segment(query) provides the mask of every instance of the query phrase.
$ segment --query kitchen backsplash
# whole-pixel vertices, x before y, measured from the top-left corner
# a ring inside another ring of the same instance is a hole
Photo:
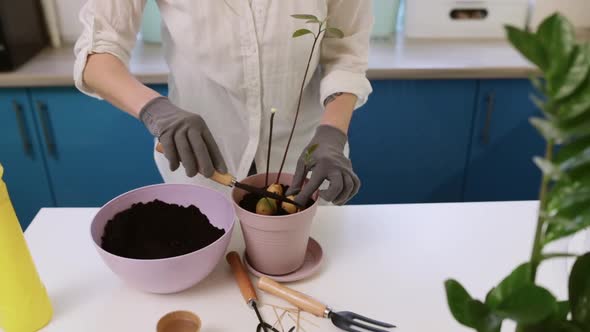
[[[590,28],[590,0],[536,0],[536,8],[534,12],[532,23],[534,27],[546,16],[556,11],[559,11],[566,15],[577,27],[586,28]],[[82,26],[78,18],[80,10],[87,0],[53,0],[57,11],[60,34],[63,41],[67,43],[72,43],[77,39],[82,29]],[[382,0],[373,0],[376,1],[384,1]]]
[[[536,0],[536,6],[532,20],[533,27],[537,27],[543,19],[557,11],[558,11],[565,15],[577,28],[590,28],[590,0]]]

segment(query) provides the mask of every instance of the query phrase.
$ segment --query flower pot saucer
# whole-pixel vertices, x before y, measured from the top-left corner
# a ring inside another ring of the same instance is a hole
[[[309,240],[304,262],[301,268],[291,273],[284,275],[270,275],[259,272],[249,264],[246,253],[244,251],[243,260],[245,265],[249,272],[258,277],[262,277],[264,276],[272,279],[278,282],[292,282],[301,280],[309,277],[316,273],[320,267],[323,257],[323,250],[319,243],[314,239],[310,237]]]

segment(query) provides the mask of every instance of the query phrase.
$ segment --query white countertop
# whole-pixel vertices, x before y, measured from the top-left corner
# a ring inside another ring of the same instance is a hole
[[[519,54],[505,40],[409,40],[401,38],[389,41],[374,41],[371,46],[367,76],[372,79],[476,78],[527,78],[536,72],[533,66]],[[14,72],[0,74],[0,87],[57,86],[73,86],[72,76],[74,57],[72,45],[59,49],[47,49]],[[155,44],[145,44],[139,43],[133,53],[130,65],[131,70],[143,83],[167,83],[168,68],[164,60],[162,46]]]
[[[457,278],[474,296],[481,297],[520,263],[528,259],[532,243],[537,207],[537,202],[434,204],[319,207],[311,235],[323,246],[325,257],[324,266],[314,278],[289,285],[326,302],[337,310],[350,310],[399,325],[397,332],[437,331],[442,332],[468,331],[453,320],[447,306],[443,283],[448,278]],[[168,311],[189,310],[198,314],[204,322],[203,332],[242,331],[255,329],[256,316],[244,303],[227,265],[223,261],[206,280],[192,289],[176,295],[154,295],[141,293],[126,286],[103,265],[91,242],[88,226],[97,209],[42,209],[26,232],[26,237],[42,278],[53,302],[55,313],[53,320],[43,332],[154,331],[157,320]],[[562,259],[543,263],[539,272],[540,283],[551,289],[560,299],[566,296],[566,264]],[[328,321],[306,315],[317,327],[307,323],[304,331],[339,331]],[[243,249],[241,233],[236,229],[230,249]],[[272,297],[262,295],[261,302],[282,303]],[[567,242],[555,243],[553,250],[566,250]],[[269,320],[275,315],[265,306],[262,314]]]

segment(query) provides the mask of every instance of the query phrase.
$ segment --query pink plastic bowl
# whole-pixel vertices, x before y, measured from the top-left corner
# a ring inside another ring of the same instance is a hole
[[[121,195],[112,200],[102,207],[93,219],[91,226],[91,235],[96,248],[99,254],[108,267],[125,282],[132,287],[146,292],[163,294],[180,292],[195,285],[208,276],[223,257],[228,247],[235,222],[235,216],[232,202],[222,194],[211,189],[194,185],[178,184],[158,184],[137,189]],[[195,205],[208,217],[212,225],[225,230],[225,234],[215,242],[200,250],[184,255],[165,259],[143,260],[125,258],[111,254],[101,248],[100,244],[106,223],[119,212],[129,208],[133,203],[154,201],[155,199],[184,206]]]

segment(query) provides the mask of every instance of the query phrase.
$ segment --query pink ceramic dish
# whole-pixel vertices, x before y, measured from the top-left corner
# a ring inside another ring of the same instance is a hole
[[[97,251],[107,266],[126,283],[132,287],[146,292],[163,294],[180,292],[195,285],[209,275],[222,258],[229,244],[235,222],[235,216],[232,202],[222,194],[211,189],[194,185],[178,184],[160,184],[140,188],[118,196],[103,206],[95,216],[91,225],[91,235]],[[200,250],[184,255],[165,259],[143,260],[125,258],[111,254],[101,248],[100,244],[106,223],[117,213],[129,208],[134,203],[151,201],[155,199],[184,206],[195,205],[208,217],[211,224],[225,230],[225,234],[215,242]]]

